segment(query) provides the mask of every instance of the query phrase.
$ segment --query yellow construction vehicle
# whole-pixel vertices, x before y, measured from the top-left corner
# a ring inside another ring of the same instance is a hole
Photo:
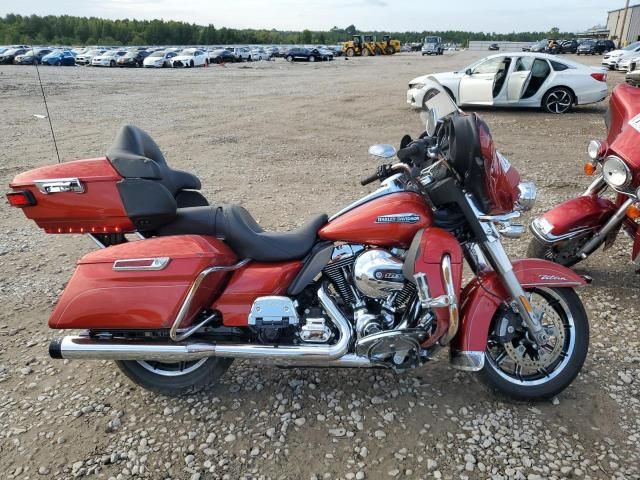
[[[384,35],[382,41],[376,41],[374,36],[375,50],[376,55],[391,55],[400,51],[401,44],[399,40],[392,40],[389,35]]]
[[[343,51],[347,57],[360,56],[371,56],[375,55],[376,44],[372,36],[354,35],[352,40],[343,43]]]

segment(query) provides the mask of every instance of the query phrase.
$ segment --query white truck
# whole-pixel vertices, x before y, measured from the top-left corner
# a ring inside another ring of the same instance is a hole
[[[422,55],[442,55],[444,51],[444,46],[441,37],[433,36],[429,36],[424,38],[423,44],[421,50]]]

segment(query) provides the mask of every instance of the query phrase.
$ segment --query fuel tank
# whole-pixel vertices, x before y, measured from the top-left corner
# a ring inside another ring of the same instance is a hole
[[[318,233],[319,237],[324,240],[366,244],[384,247],[394,247],[407,248],[418,230],[432,225],[433,221],[432,213],[419,194],[405,191],[392,193],[372,199],[347,210],[331,219]]]

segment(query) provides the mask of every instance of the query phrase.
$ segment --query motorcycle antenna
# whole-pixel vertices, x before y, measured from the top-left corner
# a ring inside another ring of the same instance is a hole
[[[59,152],[53,127],[49,111],[45,92],[39,71],[37,58],[35,56],[35,51],[34,54],[34,63],[36,70],[39,83],[41,90],[47,117],[54,145],[58,163],[61,163]]]

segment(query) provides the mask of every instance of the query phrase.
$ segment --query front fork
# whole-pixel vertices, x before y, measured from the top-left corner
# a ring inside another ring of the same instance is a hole
[[[499,275],[505,289],[509,294],[525,325],[534,340],[540,347],[547,343],[548,339],[548,335],[544,329],[541,322],[541,316],[536,313],[530,303],[523,288],[514,273],[512,264],[496,233],[488,236],[486,241],[481,243],[480,247],[494,269]],[[491,225],[494,230],[496,229]]]

